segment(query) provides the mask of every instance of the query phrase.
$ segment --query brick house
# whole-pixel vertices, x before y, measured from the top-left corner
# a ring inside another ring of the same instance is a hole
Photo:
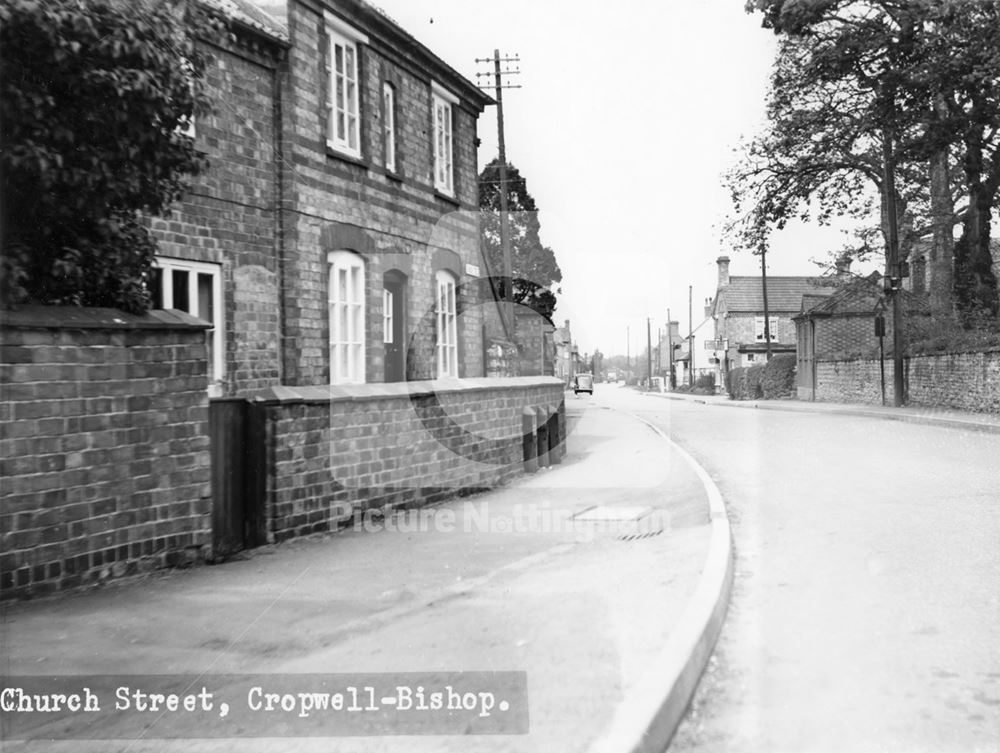
[[[483,313],[479,293],[477,118],[492,100],[378,10],[359,0],[267,2],[258,5],[246,0],[203,0],[227,16],[235,33],[223,48],[215,48],[206,81],[215,110],[194,124],[197,146],[207,152],[211,165],[171,218],[151,221],[161,246],[153,286],[155,307],[180,309],[212,321],[212,396],[243,394],[276,385],[352,384],[484,376]]]
[[[194,180],[192,187],[170,217],[150,220],[159,248],[151,290],[154,308],[184,310],[214,324],[208,338],[210,346],[210,396],[269,387],[282,381],[277,346],[280,340],[278,307],[279,251],[279,201],[277,173],[279,131],[276,116],[280,84],[279,70],[288,48],[288,34],[281,24],[245,0],[204,0],[205,5],[228,16],[232,33],[220,47],[204,42],[211,60],[206,71],[206,87],[213,102],[213,112],[197,118],[192,127],[197,147],[209,155],[210,169]]]
[[[0,558],[0,600],[202,559],[343,525],[358,511],[424,504],[472,489],[489,488],[522,471],[559,462],[566,433],[562,383],[551,377],[489,378],[483,321],[496,313],[496,301],[481,295],[476,150],[476,119],[491,100],[377,9],[359,0],[288,0],[265,11],[248,0],[198,0],[227,19],[230,35],[205,45],[210,56],[205,78],[214,109],[192,123],[196,145],[211,163],[169,217],[148,219],[159,248],[149,283],[155,310],[140,318],[104,310],[25,311],[0,321],[0,382],[13,385],[2,408],[4,483],[0,496],[4,552]]]
[[[764,291],[761,276],[730,276],[729,269],[730,259],[726,255],[717,258],[718,272],[718,284],[716,293],[706,306],[706,314],[714,320],[714,340],[724,346],[708,354],[716,361],[716,384],[724,384],[723,376],[731,368],[749,366],[766,359],[767,345],[765,338]],[[796,329],[792,318],[801,313],[803,296],[808,294],[821,296],[830,294],[831,288],[820,286],[815,278],[803,276],[767,276],[768,319],[771,353],[794,353],[796,348]]]

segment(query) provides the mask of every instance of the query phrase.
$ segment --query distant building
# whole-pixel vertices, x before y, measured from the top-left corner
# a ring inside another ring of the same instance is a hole
[[[718,284],[716,293],[706,307],[706,312],[714,321],[714,337],[706,350],[705,359],[715,359],[716,384],[724,384],[724,376],[730,368],[750,366],[765,360],[768,347],[765,335],[764,287],[761,276],[730,276],[729,268],[730,260],[726,255],[717,258],[718,272]],[[792,318],[801,314],[803,295],[824,296],[832,294],[832,288],[822,286],[815,277],[801,276],[767,276],[768,319],[771,353],[794,353],[796,349],[796,329]]]
[[[553,337],[555,352],[555,376],[569,385],[577,372],[577,360],[578,354],[575,346],[572,341],[569,319],[563,321],[565,326],[556,328]]]

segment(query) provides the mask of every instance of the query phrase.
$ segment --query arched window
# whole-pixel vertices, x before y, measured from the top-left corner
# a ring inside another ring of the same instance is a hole
[[[356,254],[346,251],[339,251],[328,254],[329,286],[330,373],[332,384],[365,383],[365,272],[363,259]]]
[[[437,372],[438,377],[458,377],[456,286],[455,277],[447,271],[441,270],[436,273],[436,336]]]

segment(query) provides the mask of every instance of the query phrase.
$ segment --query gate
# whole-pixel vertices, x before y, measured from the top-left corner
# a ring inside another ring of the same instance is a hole
[[[263,408],[243,398],[217,398],[209,401],[209,426],[211,450],[212,538],[214,557],[226,557],[244,549],[266,543],[266,519],[264,514],[265,474],[265,437]]]

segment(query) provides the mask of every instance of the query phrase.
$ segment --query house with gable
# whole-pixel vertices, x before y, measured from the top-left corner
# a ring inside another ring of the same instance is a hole
[[[706,306],[706,314],[714,321],[714,336],[708,357],[715,360],[716,384],[725,384],[724,376],[732,368],[750,366],[765,360],[768,349],[765,332],[764,282],[761,276],[730,276],[730,257],[721,255],[717,260],[718,280],[716,293]],[[832,292],[831,288],[822,286],[815,277],[804,276],[767,276],[766,281],[767,307],[771,354],[796,352],[796,330],[793,318],[801,313],[803,296],[825,296]]]

